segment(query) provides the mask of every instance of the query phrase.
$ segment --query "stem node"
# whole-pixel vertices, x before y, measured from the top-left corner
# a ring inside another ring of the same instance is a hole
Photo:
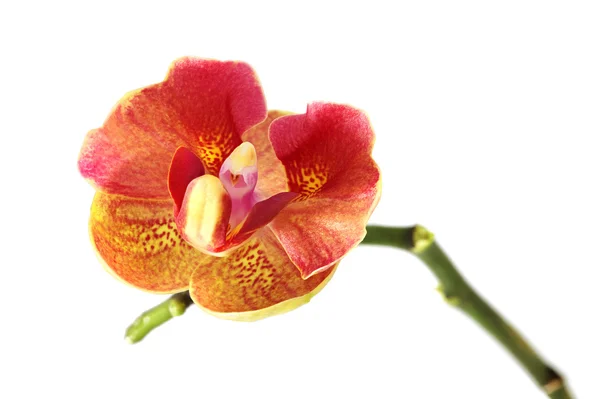
[[[415,225],[413,229],[413,235],[412,239],[413,241],[413,245],[412,252],[416,254],[421,253],[431,246],[434,242],[435,238],[434,234],[421,225]]]

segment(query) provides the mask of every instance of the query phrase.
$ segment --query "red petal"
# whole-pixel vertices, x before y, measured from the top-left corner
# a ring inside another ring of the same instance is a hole
[[[190,293],[195,302],[205,310],[219,317],[237,320],[251,321],[288,311],[308,302],[328,281],[333,272],[333,268],[307,280],[302,279],[299,272],[271,232],[266,228],[245,244],[226,257],[216,259],[210,266],[198,268],[193,274],[190,285]]]
[[[192,58],[182,58],[173,63],[165,81],[127,94],[117,104],[102,127],[92,131],[87,136],[80,154],[79,165],[81,173],[102,191],[135,197],[152,198],[168,198],[167,175],[173,153],[180,146],[186,146],[202,159],[208,173],[217,174],[222,162],[241,141],[240,136],[244,131],[263,120],[266,115],[266,106],[260,85],[251,67],[242,62],[223,62]]]
[[[144,290],[164,293],[188,290],[190,276],[196,267],[209,264],[214,258],[203,254],[190,246],[182,239],[177,230],[172,215],[173,209],[172,200],[155,200],[137,199],[102,193],[98,192],[93,201],[89,228],[92,242],[109,272],[125,282]]]
[[[191,151],[184,147],[179,147],[176,151],[171,162],[168,175],[168,188],[175,205],[175,216],[177,216],[182,205],[187,188],[190,182],[196,178],[204,175],[204,167],[200,159]]]
[[[309,106],[305,115],[295,115],[279,118],[270,125],[270,137],[275,153],[285,167],[290,191],[300,192],[303,196],[303,201],[297,201],[289,205],[271,222],[270,226],[293,262],[300,270],[304,278],[327,269],[345,255],[364,238],[366,223],[379,199],[381,189],[379,169],[371,157],[374,135],[366,115],[359,110],[346,105],[316,103]]]

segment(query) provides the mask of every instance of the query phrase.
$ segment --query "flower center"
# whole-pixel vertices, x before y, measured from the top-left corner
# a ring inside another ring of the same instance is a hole
[[[234,228],[243,221],[257,200],[254,192],[258,178],[257,159],[256,151],[253,145],[248,142],[244,142],[236,148],[222,164],[219,174],[219,179],[229,194],[232,202],[232,209],[229,222],[232,228]]]

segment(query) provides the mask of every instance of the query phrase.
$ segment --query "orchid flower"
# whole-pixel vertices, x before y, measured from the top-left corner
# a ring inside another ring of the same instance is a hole
[[[409,251],[423,262],[439,280],[441,294],[495,337],[523,366],[543,391],[551,398],[571,398],[563,377],[527,344],[521,335],[472,289],[434,239],[433,234],[420,225],[405,227],[365,226],[379,200],[381,191],[381,174],[371,155],[375,135],[364,112],[343,104],[319,103],[308,104],[306,113],[297,115],[281,111],[267,111],[262,89],[252,68],[243,62],[224,62],[195,58],[182,58],[173,63],[164,81],[126,94],[115,106],[102,127],[89,131],[79,157],[79,171],[97,190],[92,205],[89,229],[93,246],[108,271],[121,280],[145,291],[174,294],[166,301],[140,315],[126,331],[126,340],[132,344],[169,319],[182,314],[193,303],[217,317],[248,322],[288,311],[306,303],[328,283],[341,259],[360,243],[391,246]]]
[[[267,110],[261,86],[252,68],[243,62],[225,62],[195,58],[182,58],[173,63],[164,81],[126,94],[116,105],[102,126],[89,132],[83,144],[78,163],[80,172],[97,190],[92,204],[89,228],[93,245],[107,270],[121,280],[140,289],[157,293],[174,293],[187,291],[198,306],[215,316],[238,320],[256,320],[293,309],[309,301],[329,281],[341,259],[365,238],[365,226],[380,197],[381,179],[379,169],[371,157],[374,135],[365,113],[349,106],[327,103],[311,103],[304,114]]]

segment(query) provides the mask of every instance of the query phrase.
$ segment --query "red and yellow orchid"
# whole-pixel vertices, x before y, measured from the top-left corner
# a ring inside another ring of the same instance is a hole
[[[374,135],[367,118],[361,111],[346,105],[319,103],[309,105],[305,114],[294,115],[279,111],[268,112],[260,84],[252,68],[245,63],[183,58],[173,62],[165,81],[126,94],[116,105],[102,127],[88,132],[80,154],[79,167],[82,174],[97,190],[91,209],[90,232],[93,245],[109,271],[123,281],[143,290],[159,293],[172,293],[188,290],[195,303],[208,312],[220,317],[239,320],[254,320],[290,310],[307,302],[328,282],[340,260],[364,238],[366,223],[378,201],[381,190],[380,171],[371,156]]]

